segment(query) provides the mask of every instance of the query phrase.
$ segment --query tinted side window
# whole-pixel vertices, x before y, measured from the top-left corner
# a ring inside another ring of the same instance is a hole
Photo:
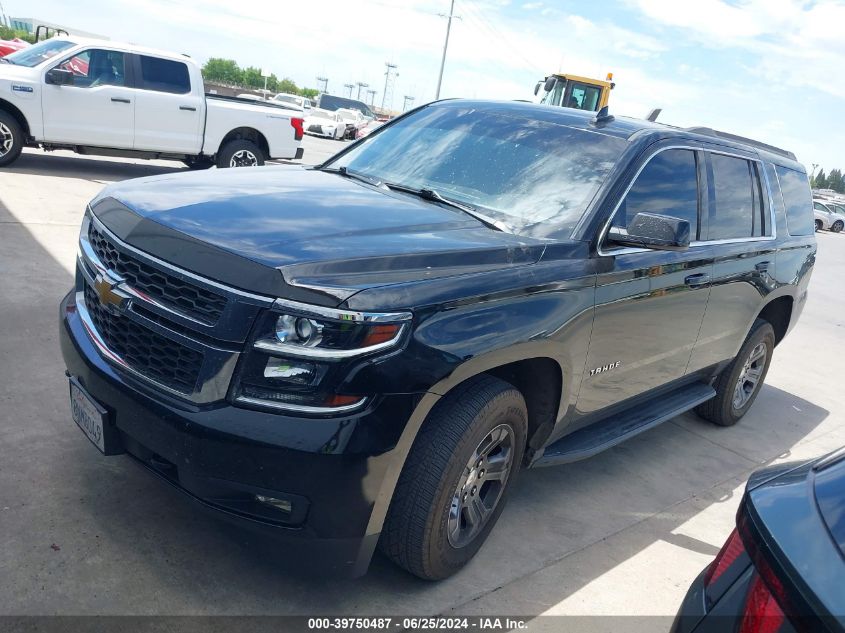
[[[191,89],[189,73],[187,65],[181,62],[147,56],[140,56],[141,70],[141,89],[178,94],[184,94],[189,93]]]
[[[711,158],[714,198],[709,219],[708,239],[713,240],[725,239],[748,238],[769,234],[770,230],[765,221],[761,185],[757,164],[744,159],[712,153]]]
[[[693,239],[697,236],[698,222],[698,182],[695,152],[691,150],[673,149],[658,153],[643,168],[614,217],[613,226],[627,227],[636,214],[642,212],[666,215],[687,220],[690,224],[690,234]]]

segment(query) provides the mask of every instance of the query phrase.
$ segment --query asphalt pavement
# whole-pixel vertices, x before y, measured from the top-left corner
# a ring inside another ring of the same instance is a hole
[[[818,456],[845,444],[842,401],[843,349],[845,234],[818,234],[819,249],[807,307],[797,327],[778,348],[765,386],[749,415],[735,428],[717,428],[688,413],[585,462],[523,472],[497,527],[475,560],[457,576],[437,584],[419,581],[377,556],[367,577],[351,581],[309,578],[284,569],[282,551],[271,556],[248,536],[229,529],[125,457],[104,458],[71,422],[67,383],[57,340],[58,302],[71,286],[78,228],[87,201],[110,181],[184,171],[180,163],[134,161],[27,150],[17,164],[0,172],[0,615],[45,614],[467,614],[674,615],[691,581],[713,557],[731,530],[746,477],[762,464]],[[304,162],[319,163],[345,144],[306,137]]]

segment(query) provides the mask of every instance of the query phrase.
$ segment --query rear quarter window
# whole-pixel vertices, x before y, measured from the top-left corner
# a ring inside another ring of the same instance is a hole
[[[176,94],[188,94],[191,90],[190,78],[187,64],[177,61],[142,55],[140,59],[141,73],[141,89]]]
[[[814,234],[814,222],[812,197],[808,178],[805,173],[779,166],[775,166],[786,213],[787,227],[790,234],[795,236],[810,235]]]

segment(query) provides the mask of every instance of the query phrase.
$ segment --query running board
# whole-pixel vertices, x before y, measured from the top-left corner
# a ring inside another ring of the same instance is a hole
[[[717,393],[711,386],[701,383],[693,383],[644,405],[637,407],[574,432],[564,437],[547,447],[542,456],[530,466],[534,467],[550,466],[578,461],[595,455],[679,415],[714,397]]]

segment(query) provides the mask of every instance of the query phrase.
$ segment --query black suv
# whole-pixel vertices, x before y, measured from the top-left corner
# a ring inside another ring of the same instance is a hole
[[[68,370],[73,418],[105,454],[129,453],[176,487],[227,517],[285,540],[291,556],[350,575],[363,574],[377,545],[400,566],[423,578],[440,579],[460,569],[479,549],[503,508],[505,496],[519,469],[584,459],[692,408],[716,424],[733,425],[748,411],[759,391],[777,344],[795,324],[805,304],[816,251],[810,189],[805,171],[787,151],[706,129],[679,129],[639,120],[529,104],[454,100],[432,103],[399,117],[318,167],[285,166],[139,179],[108,187],[91,203],[83,222],[75,287],[61,303],[61,345]]]

